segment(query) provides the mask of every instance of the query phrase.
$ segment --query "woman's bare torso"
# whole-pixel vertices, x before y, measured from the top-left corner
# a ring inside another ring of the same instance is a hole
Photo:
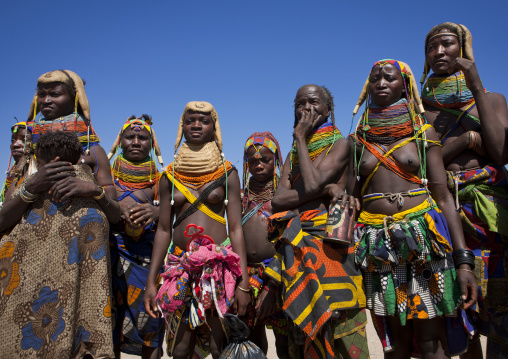
[[[273,244],[268,241],[267,224],[267,219],[266,215],[271,215],[272,213],[271,201],[268,201],[262,206],[260,210],[249,219],[243,226],[243,229],[248,263],[259,263],[274,256],[275,252]],[[245,213],[256,207],[255,203],[250,202]]]
[[[173,230],[173,244],[185,250],[190,239],[185,237],[184,233],[188,224],[194,224],[204,228],[203,234],[210,236],[216,244],[221,244],[227,239],[227,231],[226,226],[218,222],[199,210],[198,210],[186,218]],[[223,185],[213,190],[203,202],[211,211],[222,217],[225,215],[225,204],[224,206],[225,189]],[[175,188],[174,200],[175,214],[175,220],[191,206],[183,194]],[[196,198],[212,183],[207,183],[197,190],[187,188]]]
[[[381,164],[367,185],[364,195],[375,193],[395,193],[406,192],[409,190],[421,188],[420,184],[410,182],[400,177],[389,169],[383,164]],[[399,206],[397,201],[391,201],[386,198],[363,202],[363,209],[371,213],[391,215],[414,207],[423,202],[424,196],[409,197],[405,195],[403,205]],[[420,160],[415,142],[413,141],[394,151],[391,155],[401,168],[419,177],[421,176],[420,171]],[[379,160],[372,153],[365,149],[360,165],[360,174],[362,178],[362,185],[366,179],[372,172]],[[404,138],[397,141],[389,145],[384,145],[384,149],[387,151],[408,139]],[[357,159],[361,156],[362,149],[362,145],[356,145]],[[380,149],[380,153],[384,153]]]

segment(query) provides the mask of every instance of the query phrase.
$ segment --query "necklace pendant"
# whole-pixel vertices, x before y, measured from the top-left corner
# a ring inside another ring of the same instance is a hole
[[[360,176],[357,176],[357,180],[359,183],[360,179]]]

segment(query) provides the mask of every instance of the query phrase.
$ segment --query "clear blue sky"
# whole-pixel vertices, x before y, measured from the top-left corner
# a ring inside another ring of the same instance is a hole
[[[203,99],[212,103],[219,114],[226,157],[241,168],[243,147],[246,138],[255,131],[271,131],[279,140],[285,157],[291,145],[293,117],[293,100],[298,87],[308,83],[326,85],[335,97],[337,126],[344,133],[349,131],[352,111],[373,62],[383,58],[393,58],[408,62],[419,81],[424,61],[424,37],[433,25],[446,21],[464,23],[473,33],[473,49],[480,75],[487,90],[506,94],[508,46],[507,1],[408,1],[404,2],[308,0],[236,1],[205,0],[199,1],[59,1],[4,1],[0,17],[0,32],[2,81],[0,87],[0,171],[6,168],[9,155],[10,129],[15,117],[26,120],[38,77],[49,70],[71,69],[87,81],[86,89],[91,108],[92,123],[101,138],[103,147],[108,151],[119,129],[128,116],[146,113],[153,116],[155,130],[160,143],[165,164],[171,163],[178,122],[186,102]]]

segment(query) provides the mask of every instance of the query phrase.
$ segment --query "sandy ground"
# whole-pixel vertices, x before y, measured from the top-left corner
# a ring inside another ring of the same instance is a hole
[[[367,336],[370,354],[370,359],[383,359],[383,353],[381,343],[378,338],[375,330],[370,320],[370,315],[369,317],[369,322],[367,326]],[[276,351],[275,346],[275,341],[271,331],[269,329],[266,334],[268,334],[269,348],[267,356],[268,359],[277,359]],[[134,356],[123,354],[121,358],[128,359],[133,359],[138,357]],[[485,354],[486,342],[486,338],[482,336],[482,346]],[[163,357],[164,359],[169,358],[166,354]],[[208,357],[211,358],[211,356]]]

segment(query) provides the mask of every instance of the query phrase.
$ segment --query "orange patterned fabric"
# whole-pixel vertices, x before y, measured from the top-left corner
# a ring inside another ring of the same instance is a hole
[[[365,307],[366,302],[361,274],[354,264],[353,255],[354,247],[338,247],[323,241],[324,229],[327,217],[327,210],[311,210],[300,214],[290,211],[270,217],[279,229],[276,240],[280,243],[276,254],[269,265],[265,270],[265,274],[280,285],[282,292],[283,310],[305,334],[304,356],[311,358],[334,358],[333,345],[333,334],[327,324],[337,311],[341,310]]]

